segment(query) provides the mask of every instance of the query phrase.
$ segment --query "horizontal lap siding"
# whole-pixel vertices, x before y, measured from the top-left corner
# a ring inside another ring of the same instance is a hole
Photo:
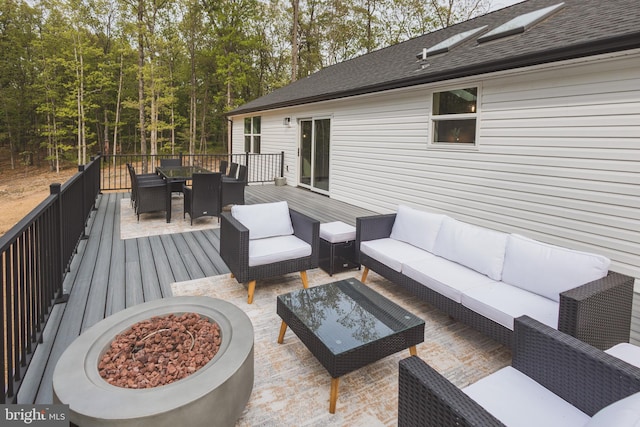
[[[452,87],[480,85],[481,103],[479,111],[478,148],[470,150],[434,149],[428,147],[431,91],[447,90],[453,86],[423,86],[270,112],[263,115],[263,149],[285,151],[285,163],[289,165],[288,183],[295,183],[297,163],[297,120],[301,117],[331,116],[331,197],[377,212],[392,212],[401,203],[448,214],[465,221],[508,232],[516,232],[551,243],[606,255],[614,261],[611,269],[640,278],[640,74],[637,67],[640,57],[636,54],[621,58],[536,70],[484,80],[467,80]],[[288,129],[281,123],[284,116],[292,116],[292,126]]]

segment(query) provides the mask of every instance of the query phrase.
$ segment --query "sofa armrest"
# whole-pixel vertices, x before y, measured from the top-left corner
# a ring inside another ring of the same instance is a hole
[[[246,282],[248,277],[249,245],[249,229],[237,220],[228,212],[222,212],[220,218],[221,218],[220,231],[220,256],[240,283]]]
[[[628,342],[630,330],[633,296],[634,278],[610,271],[607,276],[603,278],[564,292],[560,294],[560,303],[558,329],[566,333],[603,350],[621,342]]]
[[[631,365],[573,337],[526,316],[515,319],[512,354],[512,366],[590,416],[609,404],[640,391],[640,368]]]
[[[481,406],[417,356],[413,356],[400,361],[399,370],[398,427],[413,426],[419,427],[429,426],[437,427],[446,426],[503,426],[503,424],[489,413]]]
[[[292,209],[289,209],[292,224],[294,231],[294,235],[312,246],[312,253],[311,257],[314,268],[317,267],[319,258],[319,241],[320,243],[319,232],[320,222],[317,220]]]
[[[390,237],[394,222],[397,214],[393,214],[386,214],[361,217],[356,218],[356,258],[359,263],[360,257],[360,242]]]

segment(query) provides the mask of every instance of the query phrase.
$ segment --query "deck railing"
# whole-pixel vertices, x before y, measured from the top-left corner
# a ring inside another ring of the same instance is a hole
[[[219,171],[220,163],[225,159],[229,165],[233,162],[247,166],[248,183],[273,182],[274,178],[283,176],[284,162],[284,152],[279,153],[267,154],[244,153],[240,154],[200,154],[190,155],[186,154],[164,155],[119,154],[102,156],[101,190],[125,190],[131,188],[130,178],[126,166],[127,162],[135,167],[137,173],[149,173],[155,171],[156,167],[160,165],[160,159],[181,157],[183,165],[196,165],[212,171]]]
[[[79,166],[79,171],[64,184],[51,184],[50,195],[24,218],[0,238],[1,286],[0,318],[3,323],[0,346],[0,359],[4,368],[0,377],[0,404],[15,403],[22,380],[38,343],[42,342],[42,333],[52,308],[57,301],[64,301],[63,282],[78,245],[85,234],[85,228],[100,189],[100,156],[86,165]]]

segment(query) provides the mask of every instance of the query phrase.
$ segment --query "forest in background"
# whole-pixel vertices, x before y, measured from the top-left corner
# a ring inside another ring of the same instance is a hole
[[[0,0],[0,146],[10,148],[12,168],[31,163],[35,158],[48,161],[52,170],[58,170],[61,161],[86,164],[91,155],[121,153],[153,154],[226,152],[228,142],[226,113],[236,107],[328,66],[485,13],[491,8],[490,0],[28,0]]]

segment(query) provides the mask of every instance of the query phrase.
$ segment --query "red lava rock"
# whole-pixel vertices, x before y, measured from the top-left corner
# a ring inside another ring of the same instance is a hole
[[[184,378],[206,365],[215,355],[219,349],[221,338],[219,325],[201,317],[196,313],[185,313],[181,315],[172,314],[161,317],[155,317],[135,324],[130,329],[116,337],[98,363],[99,374],[109,383],[116,386],[135,389],[156,387],[168,384]]]

